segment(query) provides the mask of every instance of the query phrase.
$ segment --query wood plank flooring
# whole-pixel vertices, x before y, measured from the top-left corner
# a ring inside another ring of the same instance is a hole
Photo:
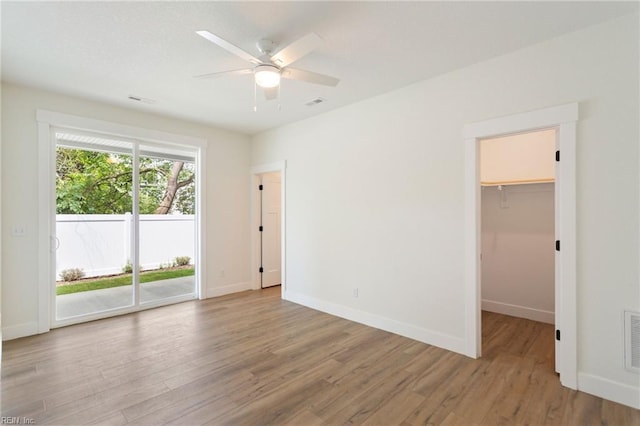
[[[550,325],[483,312],[483,358],[476,360],[281,300],[279,287],[190,302],[59,329],[49,333],[3,343],[2,388],[2,415],[32,418],[35,424],[184,425],[318,425],[322,424],[405,425],[423,424],[446,425],[579,424],[640,425],[640,411],[561,387],[553,368],[553,329]]]

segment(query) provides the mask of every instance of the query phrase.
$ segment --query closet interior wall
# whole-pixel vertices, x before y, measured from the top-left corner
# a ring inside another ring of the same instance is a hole
[[[554,183],[538,183],[532,184],[482,186],[482,309],[490,311],[554,324],[555,247]]]

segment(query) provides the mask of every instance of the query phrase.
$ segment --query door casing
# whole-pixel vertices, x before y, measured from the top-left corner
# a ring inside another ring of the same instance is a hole
[[[481,357],[481,276],[480,253],[481,249],[479,140],[487,138],[551,128],[558,128],[557,142],[561,160],[556,167],[556,238],[561,241],[561,251],[556,254],[556,328],[561,331],[561,339],[557,347],[558,370],[562,385],[577,390],[577,340],[576,280],[576,128],[578,117],[578,103],[572,103],[488,120],[465,125],[463,132],[465,159],[465,285],[465,354],[474,358]]]
[[[281,204],[280,208],[281,220],[281,284],[281,298],[285,295],[287,290],[286,281],[286,178],[286,160],[254,166],[251,170],[250,188],[250,193],[253,194],[251,207],[252,215],[251,225],[252,257],[251,265],[252,265],[251,277],[252,277],[252,289],[260,289],[261,283],[259,270],[260,264],[260,235],[259,231],[260,219],[260,196],[258,188],[261,174],[273,172],[280,172],[281,186]]]

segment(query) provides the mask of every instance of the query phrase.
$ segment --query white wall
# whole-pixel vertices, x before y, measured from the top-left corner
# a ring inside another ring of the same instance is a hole
[[[577,168],[578,387],[612,399],[624,394],[640,401],[639,376],[623,369],[622,310],[640,310],[640,293],[638,283],[638,189],[638,15],[632,15],[552,40],[306,120],[254,136],[252,165],[287,159],[287,298],[462,352],[465,337],[463,292],[464,262],[464,148],[461,134],[464,124],[572,102],[581,103],[577,133]],[[352,297],[352,288],[359,287],[359,298]]]
[[[496,186],[482,187],[482,285],[482,309],[554,324],[555,272],[555,249],[554,183],[503,186],[501,191]]]
[[[128,125],[206,139],[208,143],[205,162],[206,172],[206,233],[205,237],[207,276],[205,281],[207,294],[211,296],[250,287],[249,257],[249,168],[250,146],[246,136],[184,121],[144,113],[26,87],[3,83],[2,88],[2,287],[2,323],[5,339],[36,332],[38,315],[37,235],[38,229],[38,158],[36,109],[44,109]],[[14,225],[24,225],[27,231],[25,237],[12,237],[8,231]],[[221,278],[220,270],[226,271]]]

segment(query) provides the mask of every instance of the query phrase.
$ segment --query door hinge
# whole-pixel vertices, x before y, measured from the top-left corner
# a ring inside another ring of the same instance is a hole
[[[261,183],[258,188],[261,192],[263,190],[263,186]]]
[[[555,161],[558,162],[560,161],[560,152],[558,149],[555,153]]]
[[[261,226],[263,225],[259,226],[259,232],[263,232],[263,226]]]
[[[562,340],[560,338],[560,330],[558,329],[555,334],[556,334],[556,340],[558,341]]]
[[[259,273],[263,273],[264,272],[264,268],[261,266],[259,269]]]
[[[560,240],[556,240],[555,243],[555,247],[556,251],[560,251]]]

